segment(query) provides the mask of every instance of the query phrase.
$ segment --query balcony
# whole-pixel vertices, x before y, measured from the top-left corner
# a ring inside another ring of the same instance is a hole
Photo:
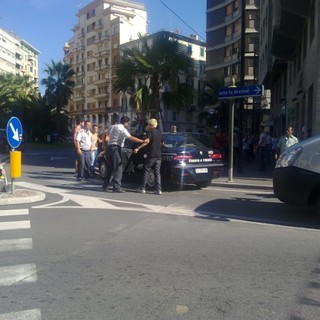
[[[279,16],[276,17],[276,22],[273,29],[273,35],[271,49],[271,53],[277,58],[283,60],[289,60],[293,56],[296,47],[301,40],[305,24],[308,17],[309,4],[309,0],[278,0],[279,12]]]

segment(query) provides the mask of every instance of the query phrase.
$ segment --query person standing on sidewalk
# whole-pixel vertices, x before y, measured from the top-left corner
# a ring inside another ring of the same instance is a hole
[[[98,126],[95,124],[94,123],[92,127],[91,144],[91,155],[90,172],[92,176],[94,173],[94,168],[96,161],[98,149],[98,139],[99,141],[98,132]]]
[[[266,170],[266,166],[267,148],[267,135],[265,132],[264,126],[260,126],[259,129],[260,129],[260,133],[258,146],[260,165],[260,171],[264,171]]]
[[[123,170],[122,156],[121,151],[125,140],[128,139],[134,142],[142,144],[150,142],[148,139],[142,140],[131,135],[127,129],[130,119],[126,116],[122,116],[119,124],[112,125],[108,131],[107,134],[106,140],[108,143],[106,150],[108,156],[110,160],[110,164],[107,168],[107,171],[102,188],[105,191],[107,191],[110,181],[111,176],[113,175],[112,183],[113,187],[113,192],[123,193],[124,191],[121,187],[121,185]]]
[[[276,147],[275,159],[277,160],[279,158],[280,154],[284,152],[287,148],[299,142],[297,138],[293,135],[294,131],[294,128],[291,126],[290,125],[287,129],[286,134],[280,137]]]
[[[151,119],[148,121],[147,132],[147,138],[149,138],[149,144],[145,143],[135,149],[134,148],[134,153],[138,153],[141,148],[146,148],[145,153],[146,157],[143,169],[143,180],[142,185],[140,191],[142,193],[146,193],[146,187],[149,174],[150,170],[154,170],[155,180],[155,189],[154,193],[160,195],[162,194],[161,185],[161,176],[160,172],[161,164],[161,151],[162,137],[161,130],[157,129],[158,123],[156,119]]]
[[[79,132],[83,127],[84,123],[84,119],[77,119],[76,125],[73,130],[73,138],[75,150],[75,173],[76,177],[78,175],[79,167],[78,158],[79,158],[77,150],[77,146],[76,139]]]
[[[87,121],[84,122],[84,126],[78,133],[76,139],[76,144],[77,152],[78,156],[79,168],[77,176],[77,180],[80,181],[84,178],[88,178],[90,175],[91,152],[91,138],[92,134],[91,129],[91,122],[87,120]]]

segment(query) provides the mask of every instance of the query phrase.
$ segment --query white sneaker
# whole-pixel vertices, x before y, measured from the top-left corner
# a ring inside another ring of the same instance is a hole
[[[162,191],[160,190],[156,190],[154,193],[158,195],[162,195]]]

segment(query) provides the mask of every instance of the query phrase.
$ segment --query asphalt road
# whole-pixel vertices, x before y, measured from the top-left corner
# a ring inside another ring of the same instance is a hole
[[[79,183],[73,176],[71,157],[66,151],[31,153],[24,155],[23,178],[17,183],[24,187],[31,186],[47,193],[46,201],[27,205],[6,206],[0,210],[0,320],[66,319],[70,320],[135,319],[247,319],[284,319],[297,320],[318,319],[320,312],[320,243],[319,220],[310,213],[287,207],[274,198],[270,190],[253,190],[210,187],[202,191],[190,186],[181,190],[168,186],[162,196],[151,194],[142,195],[135,192],[136,180],[125,180],[126,194],[103,193],[100,189],[101,182],[98,178]]]

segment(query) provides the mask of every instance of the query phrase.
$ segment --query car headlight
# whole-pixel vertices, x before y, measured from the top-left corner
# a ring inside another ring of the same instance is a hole
[[[296,148],[291,148],[288,150],[282,153],[276,163],[276,168],[283,167],[287,167],[292,165],[296,160],[299,156],[302,151],[302,147],[298,147]]]

